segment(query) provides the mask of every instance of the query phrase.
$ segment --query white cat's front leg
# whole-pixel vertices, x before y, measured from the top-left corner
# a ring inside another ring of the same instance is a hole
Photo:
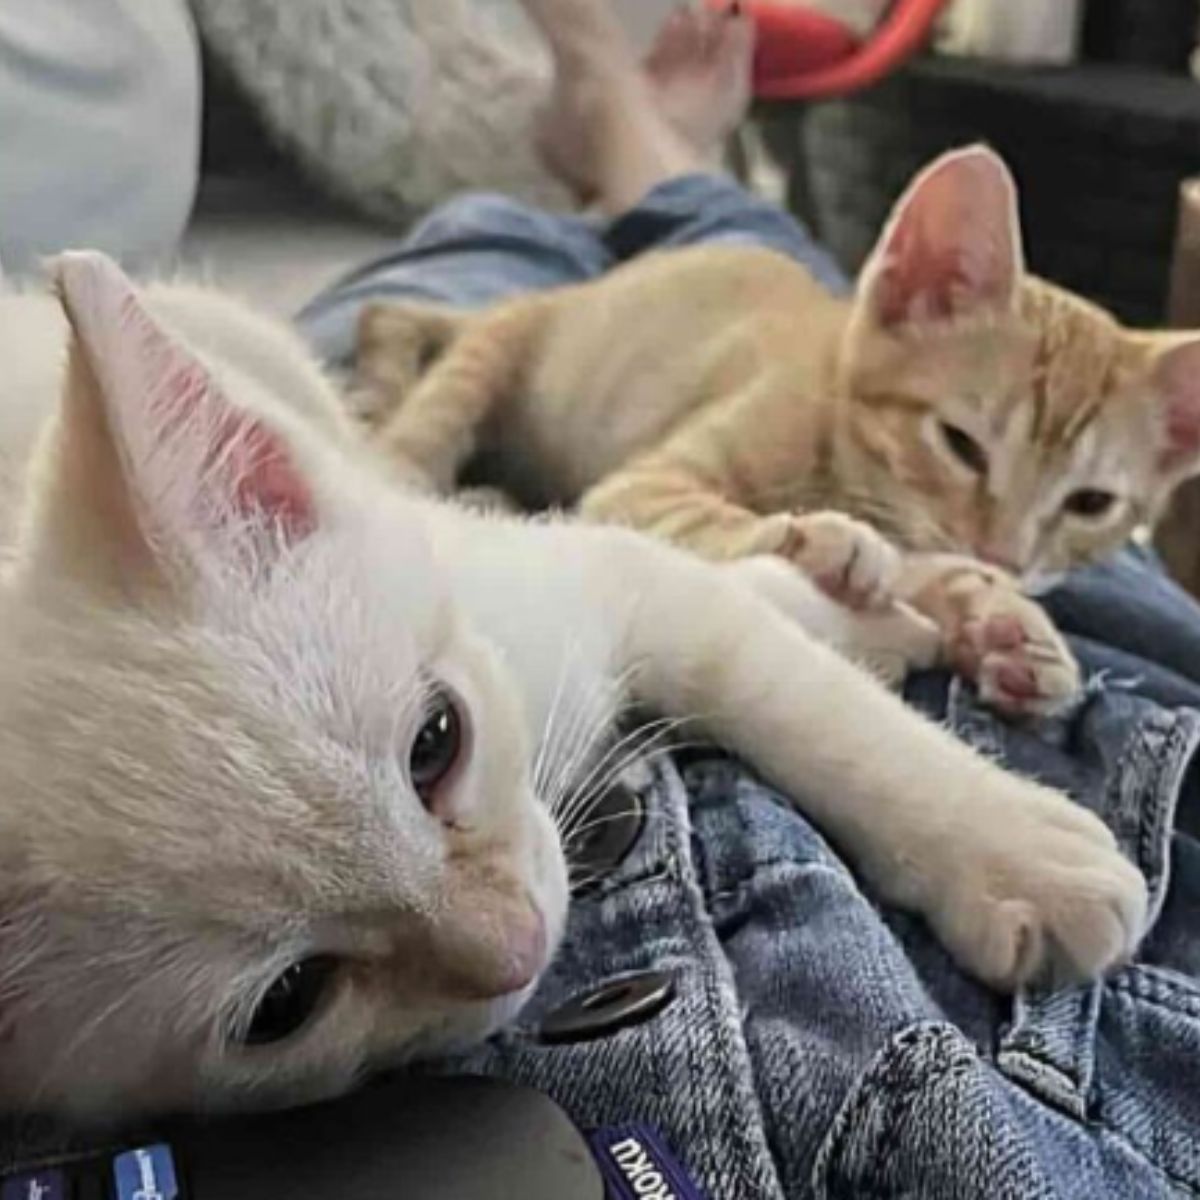
[[[606,530],[602,574],[609,608],[626,605],[624,657],[641,668],[634,677],[640,700],[669,715],[693,715],[716,739],[748,760],[817,822],[888,901],[922,912],[963,966],[994,986],[1010,988],[1041,974],[1092,976],[1129,957],[1143,932],[1147,902],[1144,882],[1101,821],[1063,796],[1004,771],[913,710],[724,572],[678,552]]]
[[[900,686],[911,671],[932,667],[938,660],[942,637],[937,625],[903,603],[868,611],[854,610],[832,598],[797,568],[777,556],[764,555],[741,559],[718,567],[758,594],[815,639],[831,647],[891,686]]]

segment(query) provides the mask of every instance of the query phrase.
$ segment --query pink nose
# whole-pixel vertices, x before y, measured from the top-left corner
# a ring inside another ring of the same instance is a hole
[[[530,917],[515,924],[508,934],[502,956],[503,966],[496,979],[496,995],[504,995],[521,990],[535,981],[546,964],[547,944],[547,934],[545,921],[539,909],[530,903]]]
[[[544,917],[536,905],[529,901],[494,911],[490,920],[469,919],[455,928],[444,929],[438,941],[438,955],[442,969],[442,982],[451,994],[473,1000],[491,1000],[520,991],[535,981],[545,967],[548,950],[548,936]]]

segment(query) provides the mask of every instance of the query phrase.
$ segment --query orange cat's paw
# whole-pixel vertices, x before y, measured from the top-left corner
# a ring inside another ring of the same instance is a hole
[[[901,563],[901,555],[887,540],[870,526],[838,512],[828,511],[799,515],[783,515],[779,518],[781,541],[774,551],[795,564],[830,597],[853,610],[883,609],[892,603]]]
[[[1048,715],[1061,708],[1079,693],[1081,680],[1079,668],[1071,652],[1043,610],[1034,602],[1014,593],[998,604],[994,611],[964,628],[962,642],[982,699],[995,708],[1014,715]]]
[[[1081,674],[1072,652],[1043,608],[1018,590],[1016,583],[983,567],[978,571],[962,570],[949,574],[944,582],[944,604],[937,618],[942,626],[946,656],[955,669],[976,684],[982,700],[999,711],[1016,716],[1048,715],[1060,709],[1080,692]]]

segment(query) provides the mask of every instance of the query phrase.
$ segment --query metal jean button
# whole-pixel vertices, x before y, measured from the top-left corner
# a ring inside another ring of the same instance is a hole
[[[549,1044],[585,1041],[600,1038],[647,1021],[660,1013],[675,999],[676,981],[673,973],[664,971],[647,971],[616,978],[595,989],[576,995],[544,1018],[540,1030],[540,1039]]]

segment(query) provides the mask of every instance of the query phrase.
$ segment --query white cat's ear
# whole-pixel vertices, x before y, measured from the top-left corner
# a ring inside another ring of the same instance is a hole
[[[69,366],[56,445],[50,458],[45,537],[59,558],[126,585],[138,574],[164,576],[172,565],[259,558],[307,535],[316,524],[315,496],[283,438],[260,419],[231,403],[215,376],[148,312],[129,280],[110,259],[96,252],[63,254],[53,265],[57,288],[71,328]]]
[[[857,301],[862,319],[884,330],[984,313],[1009,311],[1015,303],[1024,267],[1016,188],[1008,168],[994,152],[982,145],[944,154],[917,176],[895,207],[883,233],[859,278]]]
[[[1200,338],[1180,342],[1161,352],[1153,363],[1151,378],[1155,409],[1156,445],[1158,449],[1157,468],[1166,475],[1178,480],[1200,472]]]

